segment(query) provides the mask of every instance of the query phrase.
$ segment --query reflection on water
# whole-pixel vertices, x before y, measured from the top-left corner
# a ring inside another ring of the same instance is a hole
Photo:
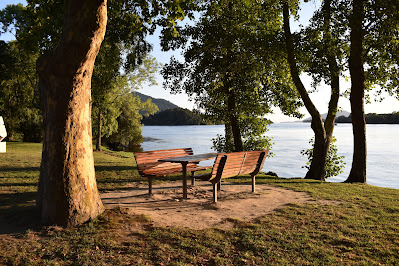
[[[270,125],[270,129],[265,135],[272,137],[274,142],[272,151],[275,157],[266,159],[263,171],[271,171],[275,172],[282,177],[303,177],[306,173],[307,169],[301,167],[306,164],[307,158],[301,155],[300,150],[310,149],[309,139],[314,136],[309,123],[278,123]],[[367,125],[367,137],[368,153],[367,178],[369,184],[386,187],[399,188],[399,125]],[[211,140],[219,134],[224,134],[224,125],[202,125],[200,126],[143,126],[143,133],[144,141],[142,145],[143,150],[153,150],[192,147],[195,154],[202,153],[213,152]],[[334,134],[337,140],[338,155],[344,155],[346,164],[344,173],[337,177],[328,179],[328,181],[337,182],[344,181],[348,175],[351,167],[353,148],[353,137],[351,124],[339,124],[335,126]],[[212,162],[205,162],[204,164],[212,164]]]
[[[157,142],[159,143],[166,142],[165,140],[157,138],[149,137],[143,137],[143,142]]]

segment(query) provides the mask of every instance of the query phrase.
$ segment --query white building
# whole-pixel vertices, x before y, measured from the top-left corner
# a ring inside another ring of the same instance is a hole
[[[5,126],[4,121],[1,115],[0,117],[0,152],[4,153],[5,151],[6,153],[6,142],[2,140],[7,136],[7,132]]]

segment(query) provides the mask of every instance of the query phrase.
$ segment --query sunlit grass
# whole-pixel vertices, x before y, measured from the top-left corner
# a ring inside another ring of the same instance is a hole
[[[125,209],[115,209],[107,211],[97,219],[79,227],[66,229],[55,227],[33,227],[18,237],[4,237],[0,243],[0,264],[15,265],[67,265],[71,264],[86,265],[118,265],[122,264],[143,265],[184,265],[188,264],[225,265],[289,265],[330,264],[370,265],[379,264],[394,265],[399,263],[399,190],[356,184],[330,183],[299,179],[282,179],[261,175],[257,179],[257,183],[263,183],[308,193],[314,198],[314,202],[303,204],[290,204],[270,214],[253,221],[230,220],[235,224],[235,229],[225,230],[214,228],[200,230],[154,227],[151,222],[151,217],[140,215],[133,215]],[[0,216],[10,222],[22,222],[26,225],[35,214],[34,202],[36,197],[41,151],[41,144],[7,143],[7,153],[0,155]],[[95,152],[96,175],[100,191],[115,189],[122,189],[133,186],[138,182],[147,182],[138,175],[132,154],[106,152]],[[234,182],[250,182],[246,176],[230,180]],[[321,200],[331,204],[318,204]]]

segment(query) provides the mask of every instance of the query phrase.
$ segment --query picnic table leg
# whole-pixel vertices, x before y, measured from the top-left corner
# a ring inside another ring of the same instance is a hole
[[[192,171],[191,174],[191,179],[192,177],[191,181],[191,185],[194,186],[195,186],[195,180],[194,173],[196,172]]]
[[[149,195],[153,194],[152,193],[152,178],[150,177],[148,177],[149,191]]]
[[[187,166],[187,162],[182,162],[182,166],[183,182],[183,199],[187,199],[187,170],[186,172]]]

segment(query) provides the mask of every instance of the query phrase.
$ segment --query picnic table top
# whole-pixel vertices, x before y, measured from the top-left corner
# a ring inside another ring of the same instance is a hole
[[[201,154],[182,156],[181,157],[167,158],[158,160],[159,162],[163,162],[182,163],[193,163],[202,161],[216,158],[217,157],[217,153],[204,153],[206,154]]]

